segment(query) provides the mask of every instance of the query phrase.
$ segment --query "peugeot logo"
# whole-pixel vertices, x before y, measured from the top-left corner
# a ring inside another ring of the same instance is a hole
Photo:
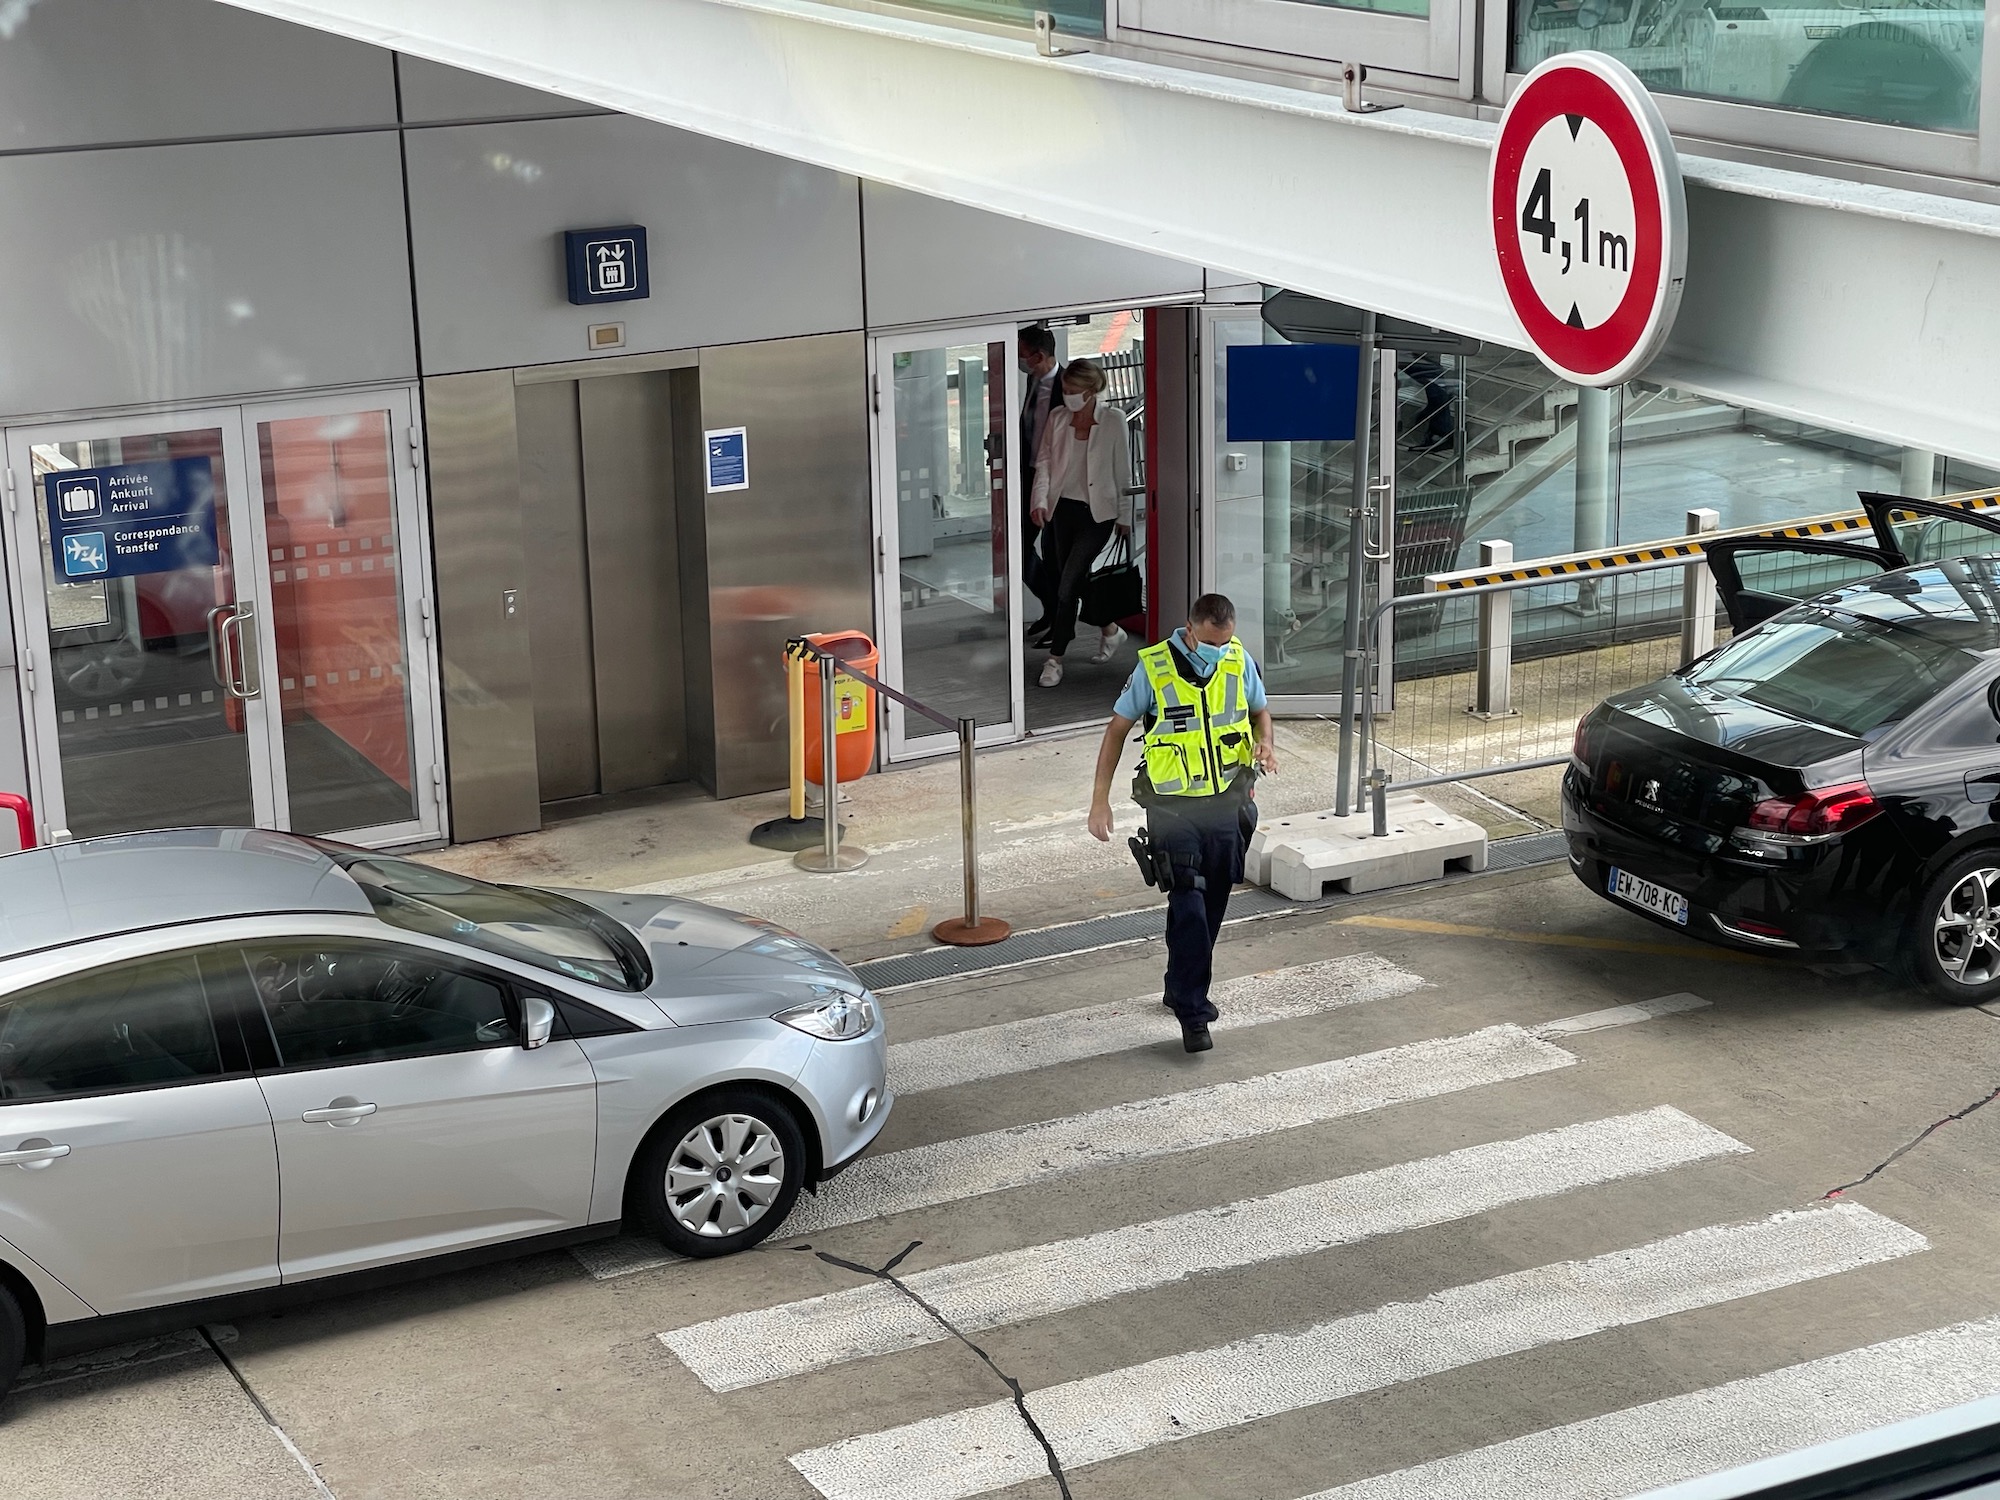
[[[1649,779],[1643,785],[1640,792],[1640,800],[1653,805],[1658,806],[1661,783],[1656,779]]]

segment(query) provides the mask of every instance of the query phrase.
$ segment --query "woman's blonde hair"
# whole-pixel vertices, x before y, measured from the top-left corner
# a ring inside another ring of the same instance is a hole
[[[1108,387],[1108,376],[1100,364],[1090,359],[1078,358],[1066,365],[1062,372],[1062,379],[1066,381],[1073,380],[1088,387],[1093,393],[1100,394]]]

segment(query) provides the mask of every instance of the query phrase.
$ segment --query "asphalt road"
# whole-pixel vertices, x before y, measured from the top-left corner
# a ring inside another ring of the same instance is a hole
[[[1717,953],[1614,910],[1553,867],[1230,929],[1219,960],[1226,1023],[1211,1054],[1187,1057],[1157,996],[1157,944],[1101,952],[888,996],[901,1099],[878,1153],[803,1206],[790,1236],[733,1260],[677,1264],[630,1240],[512,1262],[39,1372],[0,1409],[0,1497],[626,1497],[919,1500],[978,1495],[1116,1500],[1603,1500],[2000,1389],[2000,1280],[1992,1270],[2000,1109],[1967,1111],[2000,1089],[2000,1017],[1936,1006],[1871,972],[1831,973]]]

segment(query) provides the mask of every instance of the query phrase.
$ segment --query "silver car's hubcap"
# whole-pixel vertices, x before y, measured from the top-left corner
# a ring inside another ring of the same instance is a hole
[[[1982,868],[1967,873],[1944,898],[1934,922],[1934,948],[1941,968],[1949,978],[1968,986],[1981,986],[2000,976],[2000,908],[1996,907],[1996,888],[2000,888],[2000,868]]]
[[[690,1233],[724,1239],[750,1228],[766,1214],[785,1182],[786,1161],[783,1149],[772,1129],[753,1116],[721,1115],[701,1123],[680,1140],[668,1165],[666,1185],[668,1203],[677,1222]]]

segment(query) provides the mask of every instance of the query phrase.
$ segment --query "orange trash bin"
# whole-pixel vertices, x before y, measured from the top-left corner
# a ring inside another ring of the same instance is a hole
[[[874,691],[851,677],[837,674],[834,685],[836,721],[836,768],[842,784],[858,779],[872,768],[876,748]],[[808,659],[804,676],[805,778],[823,787],[821,681],[818,661]],[[808,642],[832,653],[837,661],[848,663],[874,677],[878,674],[879,651],[865,632],[847,631],[804,636]]]

